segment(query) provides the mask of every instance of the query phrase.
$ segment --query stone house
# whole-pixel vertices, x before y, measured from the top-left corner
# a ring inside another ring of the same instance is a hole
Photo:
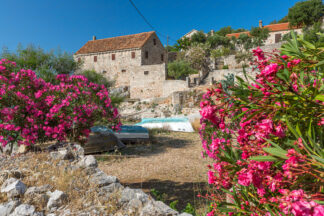
[[[289,22],[284,23],[272,24],[263,26],[262,21],[261,19],[259,22],[259,27],[261,28],[265,28],[269,29],[269,36],[265,42],[264,41],[264,45],[266,45],[278,43],[280,42],[283,35],[287,34],[292,30],[294,30],[297,34],[301,34],[302,32],[302,28],[292,27],[289,26]],[[234,37],[238,38],[241,34],[248,34],[250,37],[250,33],[248,32],[241,32],[239,33],[235,33],[227,34],[226,36],[230,38],[234,36]]]
[[[152,85],[158,85],[158,82],[165,80],[166,74],[166,58],[165,60],[166,52],[156,33],[153,31],[136,34],[116,37],[103,39],[96,39],[95,36],[77,51],[74,55],[75,60],[83,63],[81,70],[95,70],[96,72],[104,74],[110,80],[115,80],[115,87],[124,86],[128,86],[130,89],[131,97],[153,97],[158,93],[154,91],[149,92]],[[146,93],[150,95],[145,95]]]
[[[181,39],[187,38],[191,39],[191,38],[195,33],[200,32],[198,30],[194,29],[193,29],[187,33],[183,36],[182,35]]]

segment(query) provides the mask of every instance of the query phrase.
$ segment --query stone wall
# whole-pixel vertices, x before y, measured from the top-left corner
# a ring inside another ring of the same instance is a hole
[[[129,50],[124,50],[107,52],[97,53],[85,54],[74,56],[76,61],[80,58],[83,63],[82,70],[94,70],[99,73],[103,73],[109,80],[116,80],[116,86],[123,86],[131,84],[129,78],[133,71],[135,67],[141,65],[141,49],[131,49]],[[132,58],[132,52],[136,53],[135,54],[135,58]],[[112,60],[113,53],[115,56],[115,60]],[[97,62],[94,61],[95,56],[97,58]]]
[[[141,49],[142,56],[141,60],[141,64],[144,65],[149,65],[160,64],[165,63],[166,59],[166,52],[163,45],[162,44],[158,38],[156,34],[153,34],[146,42],[142,48]],[[146,52],[148,52],[148,54],[146,57]],[[155,40],[155,45],[154,43]]]
[[[163,93],[163,84],[165,80],[166,72],[166,65],[164,64],[157,64],[155,65],[146,65],[135,67],[134,66],[134,71],[131,75],[130,80],[130,98],[141,99],[157,97],[162,97]]]
[[[270,31],[269,36],[265,42],[265,45],[270,45],[275,44],[275,38],[276,36],[274,35],[279,34],[281,35],[281,38],[286,34],[290,33],[291,30],[285,30],[287,31],[283,31],[271,32]],[[302,29],[294,29],[294,30],[297,34],[301,34],[302,33]]]
[[[215,81],[219,81],[225,79],[225,76],[229,74],[234,74],[234,76],[238,76],[245,80],[245,75],[244,77],[243,69],[241,68],[237,69],[233,69],[215,70],[210,72],[208,76],[206,81],[209,83],[212,78],[213,77]],[[256,74],[257,71],[252,71],[252,69],[250,68],[246,68],[246,74],[254,78]]]
[[[180,91],[184,91],[189,89],[188,86],[187,82],[182,80],[165,80],[163,83],[163,92],[162,97],[166,97],[170,96],[173,92]]]

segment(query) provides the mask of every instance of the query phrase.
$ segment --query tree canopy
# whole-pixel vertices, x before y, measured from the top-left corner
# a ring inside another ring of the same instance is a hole
[[[34,45],[30,45],[25,48],[19,45],[16,52],[11,52],[7,49],[5,47],[0,55],[0,58],[4,58],[17,63],[17,69],[25,68],[33,70],[38,76],[42,78],[46,81],[51,82],[55,79],[55,75],[60,74],[72,74],[80,67],[80,63],[74,61],[72,54],[65,52],[61,52],[60,50],[54,51],[53,50],[48,52],[44,51],[41,47],[35,47]]]
[[[309,1],[304,1],[298,2],[292,7],[289,9],[288,16],[288,20],[292,26],[309,26],[319,21],[324,14],[324,5],[322,1],[323,0],[307,0]]]

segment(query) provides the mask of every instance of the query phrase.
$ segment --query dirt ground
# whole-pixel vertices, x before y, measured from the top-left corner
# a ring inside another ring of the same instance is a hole
[[[99,167],[108,174],[116,176],[120,179],[121,183],[132,188],[141,188],[146,192],[150,192],[153,196],[152,189],[156,191],[160,199],[168,204],[175,200],[179,201],[176,207],[179,211],[183,210],[188,203],[195,207],[199,213],[203,215],[206,207],[205,199],[196,197],[200,193],[204,194],[208,190],[207,175],[207,164],[212,163],[201,156],[202,147],[198,133],[191,133],[156,131],[151,136],[152,138],[150,142],[145,144],[127,145],[127,148],[118,153],[115,153],[115,156],[109,155],[100,159]]]

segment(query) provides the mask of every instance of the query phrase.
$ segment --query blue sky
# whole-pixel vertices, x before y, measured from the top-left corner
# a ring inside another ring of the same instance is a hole
[[[98,39],[116,36],[151,31],[151,29],[137,13],[128,0],[0,0],[0,48],[5,46],[14,51],[20,42],[23,46],[33,44],[48,50],[59,48],[64,51],[75,52],[95,34]],[[234,28],[250,28],[258,25],[258,21],[262,19],[264,24],[269,24],[272,20],[281,18],[288,13],[288,9],[295,4],[298,0],[132,0],[153,26],[160,32],[171,37],[170,44],[174,44],[177,39],[192,29],[202,30],[207,32],[212,29],[217,30],[222,27],[230,25]],[[166,39],[160,35],[161,42],[166,45]]]

